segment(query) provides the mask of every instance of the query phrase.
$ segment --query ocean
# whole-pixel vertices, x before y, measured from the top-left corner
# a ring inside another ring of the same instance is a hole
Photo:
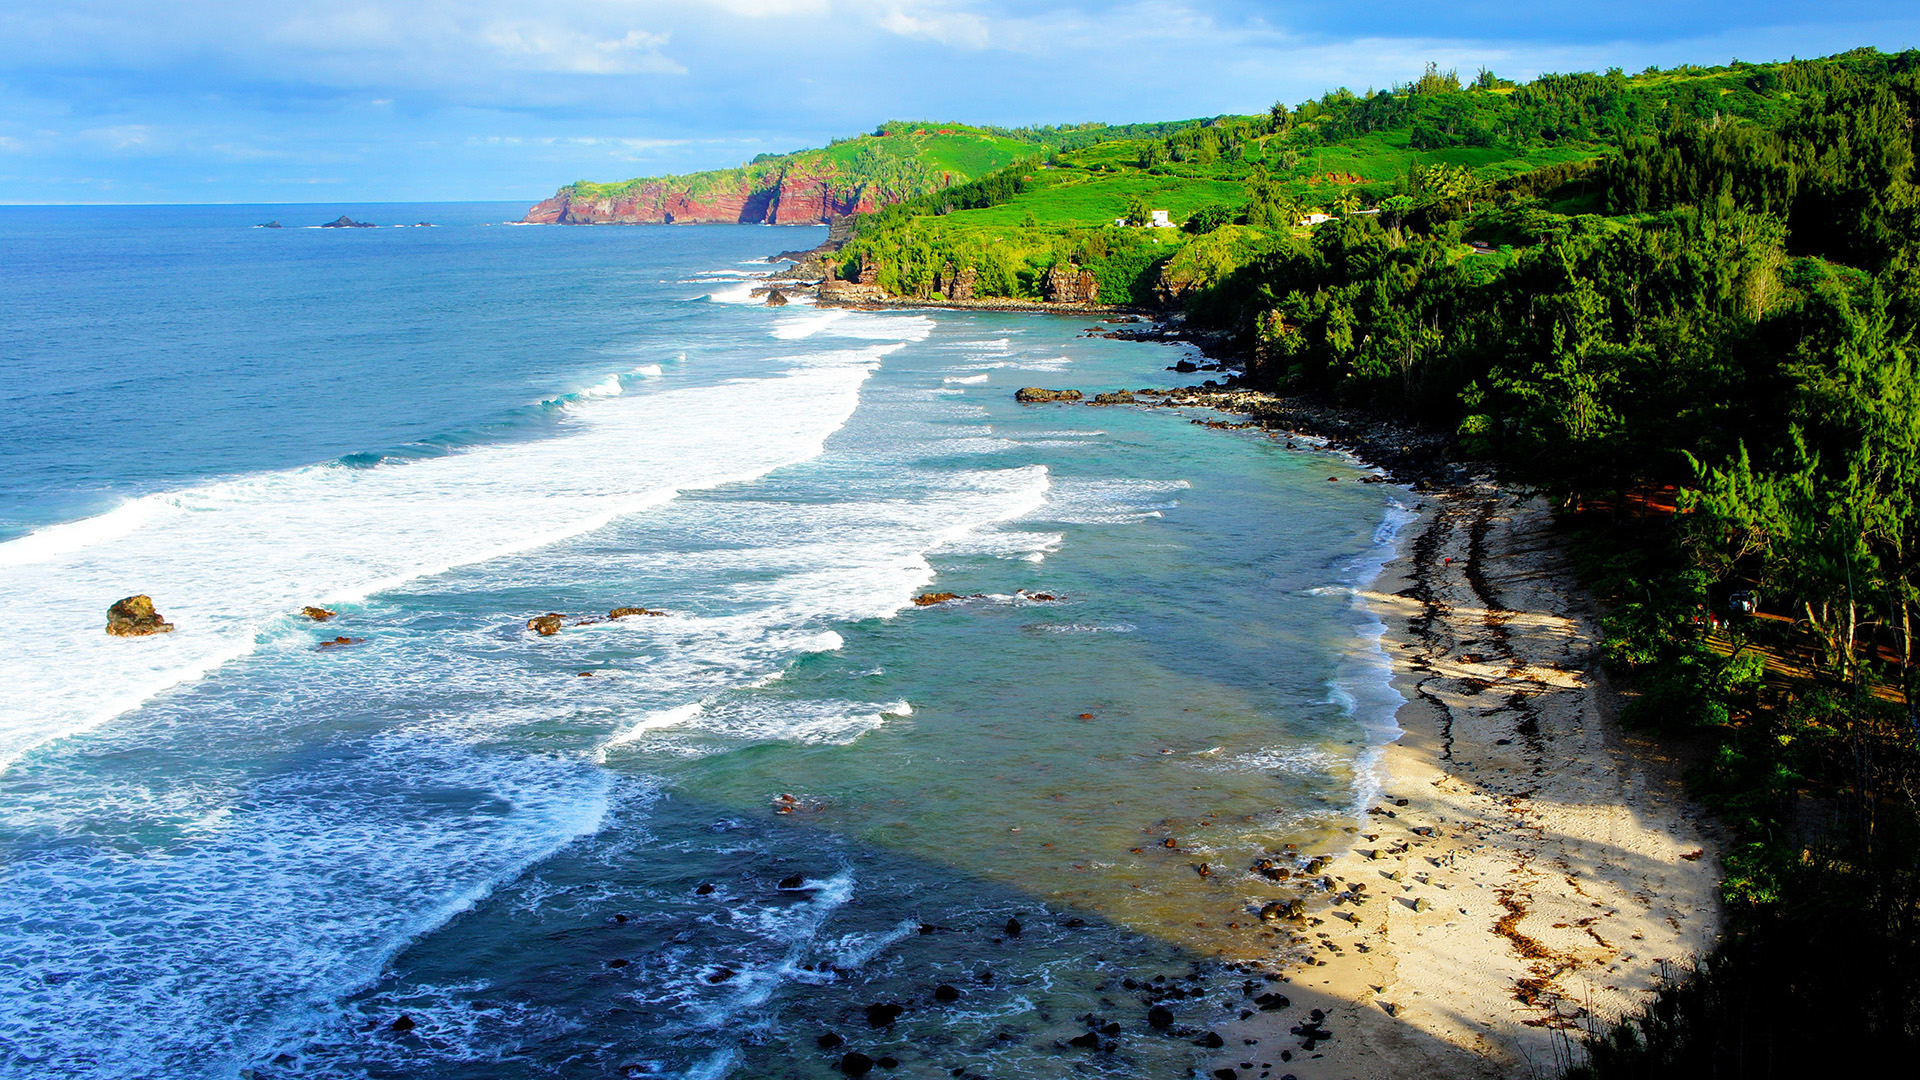
[[[1378,621],[1355,597],[1392,553],[1412,497],[1338,454],[1255,431],[1204,430],[1181,410],[1014,403],[1027,384],[1092,391],[1174,385],[1186,347],[1090,337],[1085,317],[764,307],[749,291],[772,252],[817,244],[822,228],[515,227],[519,203],[331,206],[0,208],[7,304],[0,326],[0,1077],[832,1077],[855,1050],[899,1076],[1179,1075],[1209,1054],[1194,1041],[1265,979],[1276,939],[1256,914],[1277,886],[1246,871],[1257,858],[1303,860],[1344,838],[1371,792],[1371,756],[1396,732]],[[178,630],[131,640],[104,634],[107,606],[143,592]],[[311,229],[339,215],[410,228]],[[1172,1008],[1173,1033],[1146,1024],[1149,1001]],[[548,612],[568,624],[549,637],[526,626]]]

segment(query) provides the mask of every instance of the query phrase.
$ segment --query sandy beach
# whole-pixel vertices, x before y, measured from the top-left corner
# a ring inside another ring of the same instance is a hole
[[[1384,751],[1381,792],[1351,848],[1324,868],[1334,889],[1308,904],[1306,921],[1291,921],[1294,960],[1277,989],[1292,1006],[1255,1013],[1227,1029],[1214,1073],[1324,1080],[1394,1076],[1525,1077],[1558,1075],[1591,1019],[1607,1021],[1636,1009],[1667,969],[1709,948],[1719,928],[1717,828],[1682,798],[1678,762],[1618,728],[1618,697],[1600,669],[1598,613],[1577,586],[1557,544],[1547,506],[1482,486],[1424,498],[1421,519],[1367,596],[1388,626],[1383,640],[1407,703],[1397,717],[1406,734]],[[1316,1008],[1326,1016],[1320,1027],[1301,1026]]]

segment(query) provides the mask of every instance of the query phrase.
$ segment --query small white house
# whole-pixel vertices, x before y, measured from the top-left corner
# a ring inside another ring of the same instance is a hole
[[[1124,217],[1114,219],[1113,225],[1117,227],[1124,227],[1128,225],[1128,220]]]
[[[1300,220],[1299,224],[1311,227],[1334,219],[1331,215],[1316,211],[1306,215]]]
[[[1149,227],[1158,228],[1173,228],[1177,226],[1170,220],[1170,213],[1166,210],[1151,210]]]

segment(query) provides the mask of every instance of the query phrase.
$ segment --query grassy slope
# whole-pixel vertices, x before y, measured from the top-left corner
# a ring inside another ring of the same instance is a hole
[[[844,176],[849,186],[868,183],[902,187],[894,194],[909,195],[936,189],[945,174],[958,182],[973,179],[1042,152],[1036,144],[959,125],[889,126],[887,136],[864,135],[822,148],[764,157],[736,168],[605,183],[580,181],[562,190],[586,197],[618,197],[655,182],[698,196],[712,191],[759,187],[774,182],[784,170]]]

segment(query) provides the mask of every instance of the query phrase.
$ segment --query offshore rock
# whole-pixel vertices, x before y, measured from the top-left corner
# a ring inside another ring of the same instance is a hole
[[[611,621],[630,616],[645,616],[658,617],[667,615],[665,611],[652,610],[641,607],[620,607],[610,610],[608,617]]]
[[[787,295],[781,290],[776,288],[769,291],[765,302],[766,306],[773,307],[786,306],[789,302]]]
[[[127,637],[172,632],[176,627],[164,620],[155,609],[149,596],[142,594],[124,598],[109,607],[106,631],[109,635]]]
[[[372,228],[376,227],[373,223],[356,221],[344,214],[331,222],[322,224],[320,228]]]
[[[1130,391],[1123,390],[1118,392],[1096,394],[1092,403],[1097,405],[1130,404],[1136,401],[1135,395]]]
[[[331,610],[315,606],[305,606],[302,610],[302,615],[316,622],[325,622],[336,616],[336,612]]]
[[[560,613],[549,613],[529,619],[526,625],[528,629],[532,630],[542,636],[551,636],[557,634],[562,627],[565,618]]]
[[[936,592],[923,594],[913,598],[913,603],[917,606],[925,607],[945,603],[959,598],[957,594],[950,592]]]
[[[1040,403],[1060,401],[1080,401],[1083,395],[1077,390],[1058,390],[1036,387],[1026,387],[1016,391],[1015,400],[1022,403]]]

